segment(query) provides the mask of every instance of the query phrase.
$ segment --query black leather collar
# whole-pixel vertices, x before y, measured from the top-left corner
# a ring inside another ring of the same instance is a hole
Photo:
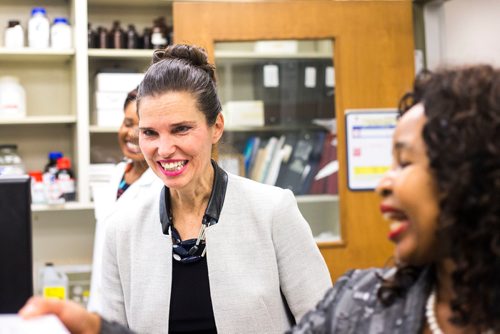
[[[212,190],[202,223],[209,226],[217,223],[223,206],[228,180],[228,176],[226,172],[218,166],[214,160],[210,160],[214,170],[214,178]],[[173,219],[171,212],[171,208],[169,188],[164,186],[161,192],[160,201],[160,218],[163,234],[168,235]]]

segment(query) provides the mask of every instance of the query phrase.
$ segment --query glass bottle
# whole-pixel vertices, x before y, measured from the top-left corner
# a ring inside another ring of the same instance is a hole
[[[100,26],[97,31],[98,35],[99,44],[99,48],[109,48],[110,46],[108,34],[107,28]]]
[[[58,170],[56,174],[56,181],[58,185],[61,192],[61,197],[66,201],[76,201],[76,190],[74,174],[71,168],[71,160],[66,157],[62,157],[57,160],[57,168]]]
[[[46,199],[46,193],[44,184],[43,179],[43,172],[39,170],[35,170],[37,171],[31,171],[27,174],[29,174],[31,178],[31,199],[33,204],[43,204],[47,202]]]
[[[13,144],[7,144],[3,145],[0,145],[0,175],[21,175],[25,174],[25,170],[24,165],[21,158],[18,153],[17,149],[17,145]]]
[[[154,20],[154,24],[152,29],[151,40],[152,48],[157,49],[162,49],[166,47],[167,45],[166,27],[164,24],[164,18],[163,20],[160,18],[156,18],[158,19]]]
[[[120,21],[114,21],[113,24],[112,30],[110,31],[111,47],[117,49],[121,49],[126,47],[126,43],[125,41],[126,37],[125,34],[120,25]]]
[[[99,37],[96,31],[91,28],[91,25],[92,24],[88,23],[88,48],[98,48],[99,46]]]
[[[143,49],[152,49],[151,36],[152,38],[152,29],[150,28],[144,28],[144,30],[142,38],[142,45]]]
[[[65,202],[62,196],[62,192],[58,184],[56,179],[56,175],[58,171],[57,166],[57,160],[63,156],[62,152],[57,151],[49,152],[48,156],[49,162],[44,166],[43,181],[44,187],[46,194],[45,193],[46,200],[48,204],[60,204]]]
[[[134,25],[133,24],[129,24],[126,36],[127,38],[127,44],[126,42],[127,49],[137,49],[138,47],[139,37],[136,30]]]

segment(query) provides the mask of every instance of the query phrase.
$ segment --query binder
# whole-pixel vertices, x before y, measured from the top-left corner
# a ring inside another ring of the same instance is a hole
[[[280,105],[281,93],[280,82],[278,79],[278,86],[270,85],[265,85],[264,71],[266,65],[274,65],[278,66],[278,71],[282,72],[277,62],[261,62],[254,65],[254,77],[255,99],[264,101],[264,121],[265,125],[273,125],[280,124],[281,120],[281,112]]]
[[[332,61],[328,59],[320,61],[318,75],[319,73],[318,79],[320,94],[318,101],[318,106],[316,118],[336,118],[335,107],[335,78],[333,77],[327,78],[327,72],[333,72],[328,74],[334,75],[333,67]],[[332,70],[328,71],[328,68],[332,68]]]
[[[326,132],[322,131],[319,131],[311,134],[312,138],[313,136],[312,143],[313,143],[312,150],[309,156],[308,163],[310,167],[308,174],[304,178],[301,188],[298,193],[301,194],[308,194],[312,184],[314,180],[314,176],[318,173],[320,162],[322,155],[324,140],[325,142]]]
[[[299,93],[300,98],[298,106],[297,121],[303,124],[310,124],[314,118],[318,118],[319,114],[320,101],[322,97],[323,84],[320,80],[322,76],[320,74],[322,67],[317,60],[301,60],[299,63],[300,70],[299,87],[300,92]]]
[[[281,124],[297,124],[298,122],[297,116],[298,114],[297,110],[301,97],[299,89],[300,71],[299,60],[288,60],[283,62],[281,66],[280,76],[281,86],[281,94],[280,98],[281,112]]]

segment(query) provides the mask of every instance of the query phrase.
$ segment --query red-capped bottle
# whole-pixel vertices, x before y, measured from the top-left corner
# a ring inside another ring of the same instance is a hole
[[[56,175],[56,181],[58,185],[61,192],[61,197],[66,201],[76,201],[76,184],[73,172],[71,168],[71,160],[66,157],[62,157],[57,160],[57,167],[58,171]]]

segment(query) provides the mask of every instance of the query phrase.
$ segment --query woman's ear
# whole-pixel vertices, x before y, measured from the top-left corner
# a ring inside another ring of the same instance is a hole
[[[223,113],[219,113],[213,126],[212,125],[213,131],[212,140],[212,144],[216,144],[220,139],[223,133],[224,127],[224,118],[222,114]]]

